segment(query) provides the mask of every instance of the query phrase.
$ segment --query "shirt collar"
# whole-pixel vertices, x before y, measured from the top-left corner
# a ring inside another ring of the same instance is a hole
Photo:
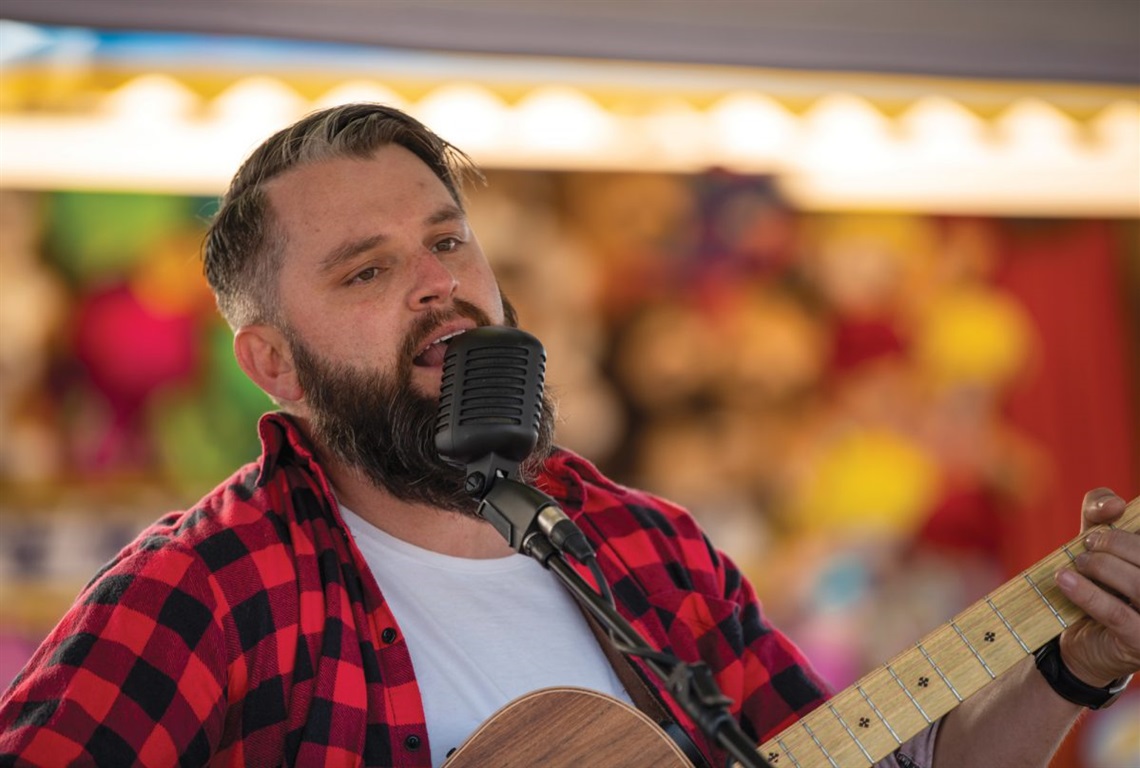
[[[265,413],[259,420],[258,429],[262,447],[262,452],[259,462],[261,477],[270,477],[280,465],[298,464],[303,466],[313,473],[324,478],[324,473],[317,458],[314,448],[293,417],[281,411]]]

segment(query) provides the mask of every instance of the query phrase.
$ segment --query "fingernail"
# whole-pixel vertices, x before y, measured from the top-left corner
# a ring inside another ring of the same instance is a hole
[[[1075,573],[1069,569],[1062,569],[1056,573],[1055,579],[1059,586],[1070,589],[1075,587],[1078,583],[1078,579]]]
[[[1094,532],[1085,537],[1085,543],[1087,549],[1094,549],[1099,547],[1103,540],[1103,534],[1099,532]]]

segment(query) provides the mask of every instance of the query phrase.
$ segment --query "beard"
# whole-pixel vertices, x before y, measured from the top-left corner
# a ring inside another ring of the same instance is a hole
[[[439,408],[438,399],[421,395],[412,385],[413,359],[435,329],[457,316],[474,320],[478,326],[491,325],[489,317],[476,306],[457,299],[453,311],[432,311],[420,316],[401,344],[394,373],[358,368],[326,361],[305,345],[291,327],[284,330],[309,409],[314,440],[346,464],[362,472],[373,485],[406,503],[423,504],[473,517],[479,502],[464,490],[466,471],[441,459],[435,446],[436,421]],[[519,468],[519,481],[532,484],[553,447],[555,408],[550,398],[544,393],[537,446]],[[503,300],[507,326],[517,327],[516,312],[504,296]]]

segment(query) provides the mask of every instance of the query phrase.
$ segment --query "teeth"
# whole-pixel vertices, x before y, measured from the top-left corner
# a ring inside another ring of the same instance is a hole
[[[465,330],[460,330],[445,335],[438,338],[426,345],[419,353],[422,354],[433,345],[442,343],[463,334]]]

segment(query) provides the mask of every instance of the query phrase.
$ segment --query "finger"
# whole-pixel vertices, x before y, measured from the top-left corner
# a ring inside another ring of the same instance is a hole
[[[1086,551],[1075,557],[1075,565],[1080,573],[1113,592],[1134,606],[1140,606],[1140,535],[1118,530],[1099,530],[1089,535],[1086,540]]]
[[[1113,555],[1140,567],[1140,533],[1120,529],[1108,528],[1102,528],[1088,534],[1085,539],[1085,545],[1088,552],[1104,553]]]
[[[1123,638],[1140,638],[1140,614],[1124,601],[1108,592],[1086,577],[1068,567],[1057,572],[1056,582],[1061,591],[1077,606],[1081,608],[1089,617],[1101,624],[1118,637]]]
[[[1082,531],[1093,526],[1114,521],[1123,514],[1126,504],[1124,500],[1108,488],[1097,488],[1085,494],[1082,505]]]

